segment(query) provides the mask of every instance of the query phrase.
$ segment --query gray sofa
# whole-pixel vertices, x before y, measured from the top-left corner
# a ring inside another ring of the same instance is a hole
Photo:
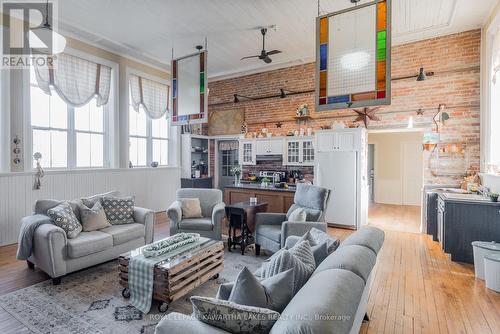
[[[68,239],[64,230],[55,225],[48,223],[38,226],[34,232],[32,254],[28,259],[28,266],[35,265],[52,277],[54,284],[59,284],[62,276],[75,271],[115,259],[121,254],[144,245],[153,241],[155,215],[152,210],[134,207],[134,224],[115,225],[100,230],[88,232],[81,232],[76,238]],[[23,222],[29,220],[50,219],[46,216],[47,210],[58,205],[62,201],[52,200],[37,200],[34,215],[23,218]],[[74,200],[70,202],[75,209],[79,200]],[[105,195],[118,195],[118,192],[110,192]],[[92,196],[96,198],[105,194]]]
[[[167,210],[167,214],[171,222],[170,231],[170,235],[174,235],[181,232],[192,233],[198,233],[203,237],[219,240],[222,240],[222,223],[225,216],[225,205],[223,201],[223,195],[221,190],[215,189],[184,188],[178,190],[176,194],[176,199]],[[183,219],[181,205],[179,198],[199,198],[203,217],[201,218],[195,218]]]
[[[384,232],[374,227],[364,227],[350,236],[341,244],[339,248],[320,263],[308,281],[297,293],[289,303],[281,314],[281,318],[275,323],[270,332],[272,334],[316,334],[331,333],[335,334],[358,333],[360,329],[363,319],[367,319],[366,308],[373,277],[372,273],[377,259],[377,255],[384,242]],[[182,334],[186,333],[213,334],[227,334],[228,332],[202,322],[190,316],[177,313],[170,313],[164,317],[156,327],[155,334]],[[289,246],[299,238],[290,242]]]
[[[296,191],[294,197],[294,202],[286,214],[282,213],[257,213],[255,220],[255,241],[256,255],[259,255],[261,246],[265,249],[275,253],[285,245],[285,240],[290,236],[301,236],[314,227],[325,232],[328,226],[324,221],[324,217],[330,196],[330,190],[321,187],[305,184],[297,184]],[[292,222],[288,221],[291,213],[298,208],[304,209],[306,213],[306,222]]]

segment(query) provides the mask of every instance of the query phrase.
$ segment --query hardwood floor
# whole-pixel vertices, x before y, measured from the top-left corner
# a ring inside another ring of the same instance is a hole
[[[441,250],[438,244],[429,237],[421,234],[395,231],[391,223],[398,219],[393,208],[377,207],[377,214],[371,217],[370,224],[377,225],[386,231],[385,243],[378,257],[378,263],[374,273],[374,282],[369,299],[367,312],[371,320],[362,324],[361,333],[500,333],[500,294],[486,289],[483,281],[474,279],[474,271],[471,265],[451,262]],[[46,275],[37,270],[29,270],[24,262],[15,260],[15,246],[0,247],[0,295],[25,287],[47,279]],[[0,308],[0,333],[30,333],[25,327]],[[169,225],[164,214],[158,214],[154,237],[159,238],[169,235]],[[329,233],[343,240],[353,231],[330,228]],[[417,226],[416,215],[412,214],[413,218],[405,218]]]
[[[421,206],[409,206],[393,205],[373,203],[369,208],[369,216],[368,220],[370,225],[375,226],[384,230],[415,233],[420,233],[421,211]]]

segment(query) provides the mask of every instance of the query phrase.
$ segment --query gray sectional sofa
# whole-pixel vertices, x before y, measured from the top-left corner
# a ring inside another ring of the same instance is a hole
[[[134,209],[134,223],[121,225],[115,225],[99,230],[88,232],[81,232],[76,238],[68,239],[63,229],[51,223],[49,217],[46,216],[47,210],[58,205],[62,201],[52,200],[37,200],[34,215],[23,218],[23,224],[30,221],[42,220],[42,224],[38,226],[34,232],[32,253],[28,260],[30,266],[35,265],[52,277],[55,285],[60,283],[61,277],[69,273],[117,258],[120,254],[137,248],[153,241],[155,215],[152,210],[136,207]],[[96,195],[92,197],[108,195],[118,196],[119,192],[111,192],[106,194]],[[69,202],[74,206],[80,200],[74,200]]]
[[[373,269],[376,263],[378,253],[384,243],[384,231],[373,227],[364,227],[350,236],[341,244],[339,248],[320,263],[308,281],[296,294],[281,314],[281,318],[275,323],[270,332],[272,334],[289,334],[358,333],[366,313],[366,307],[373,278]],[[163,318],[157,326],[155,334],[176,334],[193,333],[220,334],[228,332],[199,321],[190,316],[177,313],[170,313]]]

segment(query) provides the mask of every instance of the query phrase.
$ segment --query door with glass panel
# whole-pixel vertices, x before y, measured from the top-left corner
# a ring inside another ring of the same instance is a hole
[[[219,189],[224,190],[225,186],[234,184],[234,175],[231,171],[232,168],[239,165],[239,156],[238,141],[220,141],[218,144],[218,184]]]

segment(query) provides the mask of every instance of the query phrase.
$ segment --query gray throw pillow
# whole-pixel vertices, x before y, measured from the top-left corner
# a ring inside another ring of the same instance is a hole
[[[307,218],[307,216],[306,211],[302,208],[298,208],[291,212],[291,213],[288,218],[288,221],[295,222],[305,222]]]
[[[117,197],[121,194],[120,193],[119,191],[114,190],[105,193],[99,194],[84,198],[81,198],[82,203],[86,206],[90,208],[94,206],[95,203],[99,201],[102,205],[102,201],[104,197]]]
[[[228,301],[243,305],[271,309],[278,312],[282,312],[293,296],[294,288],[294,274],[293,269],[288,270],[260,281],[253,275],[253,274],[245,267],[238,275],[231,292]]]
[[[112,197],[103,197],[102,202],[104,210],[106,214],[107,219],[111,225],[117,225],[134,223],[133,213],[134,211],[134,197],[126,197],[122,198]]]
[[[69,203],[67,202],[63,202],[55,207],[47,210],[47,214],[53,221],[55,225],[63,229],[69,239],[75,238],[79,235],[82,230],[82,226],[75,215]]]
[[[294,295],[304,285],[315,270],[315,266],[314,259],[310,245],[307,241],[303,241],[294,246],[291,250],[282,249],[277,256],[273,257],[266,266],[261,267],[263,268],[262,277],[264,278],[268,278],[290,269],[294,269]],[[298,245],[297,249],[293,249]]]
[[[278,319],[280,315],[278,312],[268,309],[242,305],[223,300],[212,298],[194,296],[190,298],[193,308],[193,314],[198,320],[215,327],[220,328],[231,333],[254,334],[267,334]]]
[[[325,232],[320,230],[316,228],[312,228],[309,232],[313,239],[315,240],[316,244],[320,244],[326,242],[328,246],[328,254],[330,254],[336,250],[339,246],[340,244],[340,240],[336,238],[331,236]]]
[[[104,210],[100,202],[101,201],[97,201],[91,209],[83,204],[80,204],[79,209],[81,218],[81,222],[82,226],[84,232],[88,232],[112,226],[108,221]]]
[[[303,240],[308,241],[311,246],[315,262],[316,267],[330,254],[328,250],[328,245],[327,241],[321,242],[323,243],[318,243],[309,231],[308,231],[300,238],[296,244]]]

